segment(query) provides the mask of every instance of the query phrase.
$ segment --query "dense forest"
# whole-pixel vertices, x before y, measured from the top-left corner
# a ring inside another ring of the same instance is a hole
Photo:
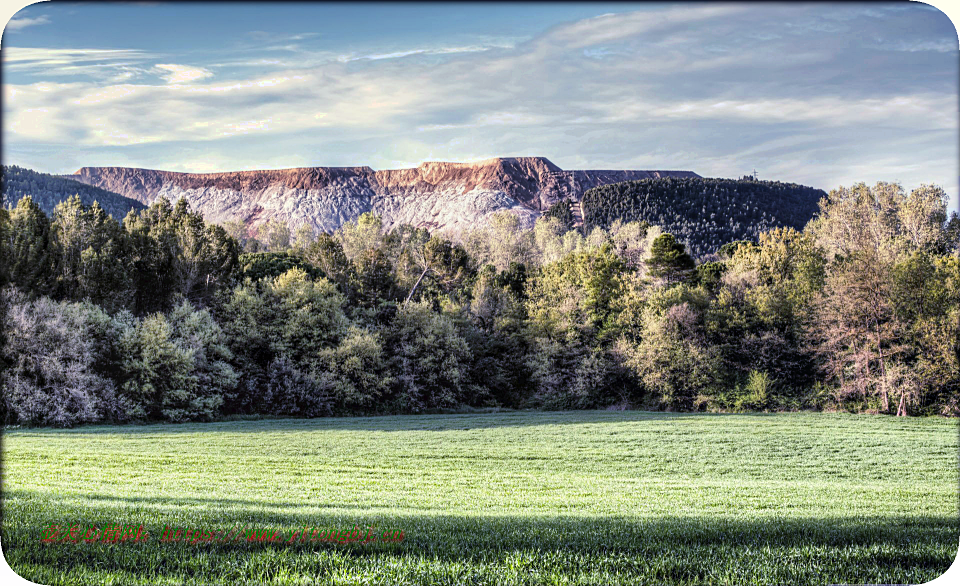
[[[238,225],[209,225],[182,200],[175,204],[163,199],[118,221],[99,207],[71,197],[48,214],[29,196],[0,213],[0,380],[3,387],[2,417],[7,424],[68,426],[91,422],[184,421],[229,417],[407,413],[476,407],[563,409],[601,408],[694,411],[842,410],[903,415],[960,415],[960,219],[947,217],[944,191],[928,185],[907,193],[897,184],[836,189],[820,201],[817,216],[803,228],[780,227],[710,249],[710,261],[698,264],[677,236],[656,225],[601,216],[586,233],[566,229],[558,218],[544,217],[525,231],[516,216],[503,212],[456,242],[405,224],[385,231],[379,217],[367,213],[331,235],[267,223],[253,240]]]
[[[658,226],[684,243],[693,257],[703,258],[725,243],[737,240],[756,240],[760,233],[782,227],[802,229],[817,210],[817,203],[826,193],[821,190],[795,184],[751,179],[669,178],[648,179],[598,186],[585,192],[582,199],[585,230],[600,227],[607,229],[616,221],[639,221]],[[572,216],[562,203],[547,212],[571,227]]]
[[[43,173],[16,166],[4,165],[2,169],[2,197],[3,207],[12,208],[25,196],[31,196],[46,214],[53,214],[55,206],[76,194],[85,205],[92,205],[96,200],[106,213],[119,220],[123,219],[130,210],[139,211],[147,207],[140,202],[78,181]]]

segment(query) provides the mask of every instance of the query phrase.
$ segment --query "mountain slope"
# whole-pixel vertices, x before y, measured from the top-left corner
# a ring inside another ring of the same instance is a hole
[[[131,208],[138,211],[146,207],[143,203],[104,189],[68,178],[47,174],[16,166],[5,166],[2,172],[2,193],[4,206],[14,207],[20,199],[28,195],[48,214],[52,214],[56,205],[74,195],[78,195],[85,205],[90,205],[96,200],[105,211],[118,220],[122,220]]]
[[[600,185],[638,179],[664,177],[699,177],[690,171],[564,171],[543,157],[494,158],[476,163],[426,162],[415,168],[375,171],[369,167],[324,167],[200,174],[116,167],[84,167],[68,178],[113,191],[147,204],[161,197],[173,200],[183,197],[209,221],[217,223],[239,218],[252,228],[275,218],[295,228],[305,223],[318,230],[330,232],[368,211],[381,215],[386,226],[405,223],[437,230],[455,232],[474,227],[497,211],[509,211],[518,215],[527,226],[555,202],[565,198],[579,199],[586,190]]]

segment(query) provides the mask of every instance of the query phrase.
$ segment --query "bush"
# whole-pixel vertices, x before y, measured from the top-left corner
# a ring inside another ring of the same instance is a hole
[[[137,419],[161,419],[169,421],[208,420],[219,414],[225,392],[229,392],[236,385],[238,376],[228,363],[231,355],[225,344],[224,334],[206,310],[197,311],[187,303],[183,303],[166,316],[157,313],[140,320],[125,312],[117,316],[122,330],[119,339],[122,370],[121,393],[132,407],[130,415]]]
[[[331,386],[329,380],[318,381],[313,377],[297,369],[290,360],[284,357],[279,357],[270,363],[267,372],[267,383],[266,394],[260,412],[288,416],[311,417],[330,415],[332,401],[330,392]]]
[[[8,422],[65,427],[116,417],[119,406],[112,381],[102,371],[105,352],[109,351],[111,319],[104,311],[89,303],[57,303],[45,297],[32,301],[26,301],[11,289],[4,292],[4,303],[9,307],[3,323],[6,340],[2,355],[9,365],[2,378],[3,393]]]
[[[355,327],[350,329],[346,337],[336,348],[323,351],[322,358],[326,365],[325,375],[330,382],[333,398],[339,408],[349,412],[375,408],[378,400],[386,393],[393,381],[389,374],[379,334]]]
[[[388,344],[392,351],[393,370],[397,375],[395,402],[400,411],[419,412],[425,409],[457,407],[463,400],[468,366],[470,358],[468,345],[459,334],[450,317],[432,312],[430,304],[414,302],[401,306],[390,328]]]

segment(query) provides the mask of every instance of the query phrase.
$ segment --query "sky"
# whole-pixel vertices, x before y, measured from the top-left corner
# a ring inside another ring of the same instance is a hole
[[[738,177],[756,171],[760,178],[802,183],[827,190],[860,182],[895,181],[910,189],[929,182],[945,187],[956,210],[960,184],[960,53],[956,28],[940,10],[921,3],[568,3],[453,4],[265,3],[41,3],[21,9],[3,29],[3,162],[52,173],[70,173],[83,166],[128,166],[194,172],[321,166],[411,167],[428,160],[475,161],[500,156],[543,156],[565,169],[687,169],[709,177]]]

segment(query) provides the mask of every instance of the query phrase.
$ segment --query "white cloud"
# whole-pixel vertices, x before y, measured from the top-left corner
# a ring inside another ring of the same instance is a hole
[[[539,154],[565,167],[620,167],[686,168],[705,174],[737,176],[756,168],[764,175],[834,187],[854,170],[869,182],[872,160],[904,177],[956,184],[957,92],[927,83],[928,70],[897,69],[897,83],[877,84],[885,70],[863,73],[861,65],[840,59],[854,41],[815,31],[823,20],[810,5],[798,9],[797,26],[779,35],[736,34],[736,30],[763,31],[784,20],[790,6],[776,5],[767,12],[743,6],[691,6],[600,17],[558,26],[527,42],[514,44],[493,38],[447,46],[388,47],[355,52],[302,52],[279,61],[243,51],[216,65],[142,64],[160,59],[138,51],[79,49],[10,49],[4,63],[50,74],[103,70],[113,77],[81,83],[45,83],[5,86],[4,117],[8,143],[62,144],[94,154],[103,150],[145,153],[137,166],[167,166],[187,144],[198,153],[217,152],[217,158],[198,156],[205,170],[259,167],[258,157],[318,164],[354,165],[425,158],[475,159],[498,155]],[[880,56],[899,60],[942,59],[942,54],[902,51]],[[937,51],[942,42],[931,38],[927,51]],[[450,59],[409,58],[441,55]]]
[[[661,34],[689,26],[695,22],[733,15],[751,10],[748,6],[743,5],[721,4],[719,5],[692,5],[656,11],[650,10],[643,10],[631,13],[607,14],[560,26],[538,39],[538,44],[557,44],[575,49],[632,38],[649,33]]]
[[[487,51],[497,48],[510,48],[514,45],[508,42],[502,41],[499,43],[480,45],[458,46],[429,48],[422,48],[391,52],[387,53],[374,53],[359,55],[355,54],[341,55],[336,60],[340,62],[347,62],[363,60],[375,61],[389,59],[396,59],[414,55],[451,55],[465,53],[478,53]]]
[[[19,18],[12,18],[6,25],[5,30],[12,31],[20,30],[26,27],[44,24],[48,24],[50,21],[46,15],[42,15],[34,18],[25,17]]]
[[[13,70],[42,69],[79,63],[140,59],[148,55],[144,52],[139,50],[123,49],[63,49],[31,47],[5,47],[2,55],[5,66]]]
[[[157,74],[161,77],[169,84],[184,84],[214,76],[212,72],[204,68],[173,64],[156,64],[155,69],[162,70]]]

